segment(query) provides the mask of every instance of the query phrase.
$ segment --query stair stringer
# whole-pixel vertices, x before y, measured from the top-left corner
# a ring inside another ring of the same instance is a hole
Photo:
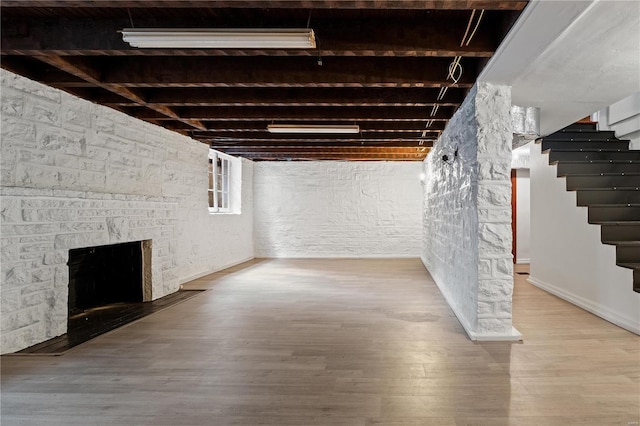
[[[548,154],[541,153],[541,144],[532,144],[530,162],[531,184],[531,260],[530,283],[625,329],[640,335],[640,295],[632,290],[633,271],[616,265],[616,247],[601,243],[600,226],[588,224],[588,208],[576,206],[576,193],[567,191],[565,178],[557,178],[557,165],[548,165]]]

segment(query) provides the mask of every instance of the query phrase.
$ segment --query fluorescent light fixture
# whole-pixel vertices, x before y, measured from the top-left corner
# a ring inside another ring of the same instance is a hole
[[[267,126],[267,131],[271,133],[310,133],[341,134],[352,134],[359,133],[360,129],[358,125],[308,125],[272,124]]]
[[[205,29],[135,28],[125,28],[120,31],[123,36],[123,40],[133,47],[144,48],[257,48],[307,49],[316,48],[315,35],[313,29]]]

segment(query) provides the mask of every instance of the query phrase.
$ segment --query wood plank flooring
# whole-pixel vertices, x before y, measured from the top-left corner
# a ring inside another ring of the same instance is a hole
[[[191,282],[186,289],[209,289],[195,297],[79,346],[59,357],[1,357],[1,425],[495,425],[637,425],[640,420],[640,338],[528,284],[524,275],[515,275],[514,324],[524,336],[524,343],[472,343],[466,335],[420,262],[412,259],[377,260],[259,260]]]
[[[69,318],[67,333],[63,335],[25,349],[17,353],[21,355],[29,354],[38,355],[59,355],[78,345],[117,328],[183,301],[198,294],[201,290],[181,290],[154,301],[135,303],[117,303],[86,310]]]

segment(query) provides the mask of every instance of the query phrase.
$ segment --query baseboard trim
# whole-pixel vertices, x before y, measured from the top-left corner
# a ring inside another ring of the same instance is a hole
[[[520,259],[516,259],[516,264],[530,264],[530,258],[518,258]]]
[[[529,283],[545,291],[554,295],[579,307],[601,318],[635,334],[640,335],[640,322],[636,322],[631,319],[622,316],[606,307],[587,299],[569,292],[559,287],[530,276],[527,280]]]
[[[251,256],[243,259],[226,264],[201,273],[196,274],[189,277],[185,278],[179,280],[179,284],[181,285],[200,278],[209,275],[235,266],[240,264],[254,259],[255,257]]]
[[[470,340],[475,341],[510,341],[515,342],[524,340],[522,334],[513,326],[510,333],[502,334],[481,334],[473,331],[466,320],[460,314],[439,282],[429,271],[424,256],[419,257],[425,268],[430,274],[447,303],[450,307],[461,325],[465,331]]]

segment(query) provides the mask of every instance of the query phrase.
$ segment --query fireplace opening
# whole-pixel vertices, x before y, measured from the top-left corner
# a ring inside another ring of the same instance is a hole
[[[152,296],[152,239],[134,242],[69,250],[68,266],[69,270],[69,285],[67,333],[20,351],[21,354],[61,354],[70,349],[93,338],[197,295],[202,290],[181,290],[154,300]]]
[[[142,302],[144,297],[143,284],[143,241],[75,249],[69,250],[69,302],[68,306],[70,318],[87,310],[119,303],[133,303]]]

